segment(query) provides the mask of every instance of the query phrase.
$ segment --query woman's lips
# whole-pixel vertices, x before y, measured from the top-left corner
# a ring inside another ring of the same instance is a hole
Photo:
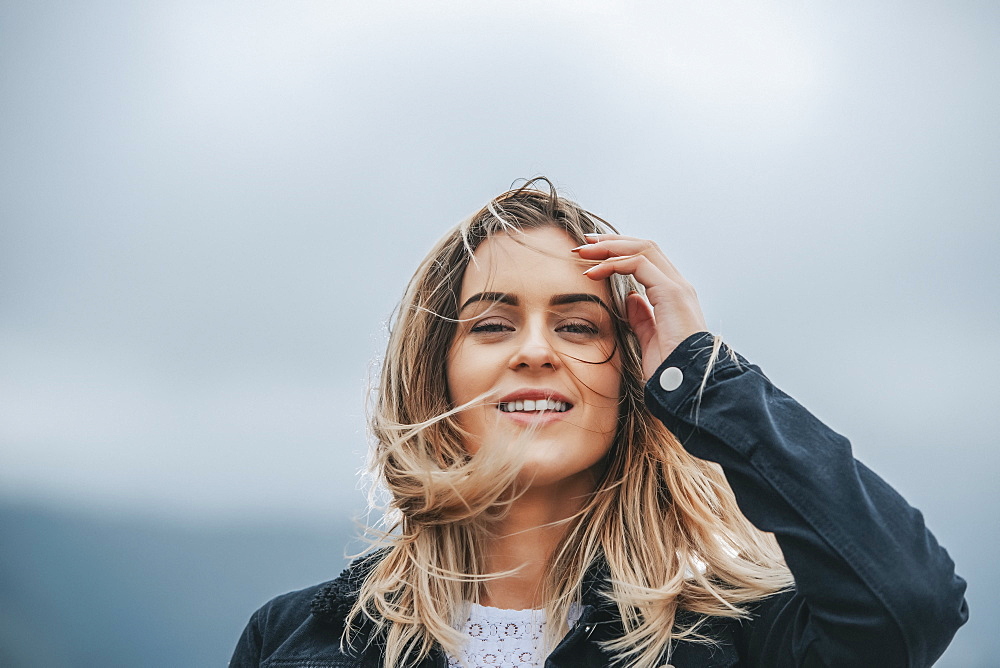
[[[513,400],[505,402],[498,402],[498,409],[504,412],[540,412],[544,411],[565,412],[569,410],[572,406],[567,402],[554,399],[525,399],[523,400]]]
[[[559,420],[573,408],[573,404],[564,396],[552,390],[541,388],[526,388],[505,395],[497,404],[497,410],[507,418],[522,424],[544,424]]]
[[[504,418],[520,424],[529,425],[543,425],[557,421],[561,421],[567,412],[544,411],[540,412],[536,411],[532,412],[497,412]]]

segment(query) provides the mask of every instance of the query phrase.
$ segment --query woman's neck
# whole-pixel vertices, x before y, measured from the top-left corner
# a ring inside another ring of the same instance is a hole
[[[532,488],[523,493],[512,505],[508,514],[495,529],[495,537],[490,541],[485,555],[488,572],[518,570],[514,574],[486,583],[480,595],[480,603],[493,607],[511,609],[542,608],[545,603],[543,592],[546,575],[552,557],[573,522],[572,517],[582,508],[589,490],[558,490]]]

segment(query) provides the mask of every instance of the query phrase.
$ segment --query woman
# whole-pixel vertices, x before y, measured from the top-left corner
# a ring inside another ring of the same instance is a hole
[[[772,385],[762,373],[708,333],[695,292],[654,243],[619,235],[610,225],[556,194],[544,178],[500,196],[443,238],[420,265],[405,294],[389,341],[372,422],[377,443],[373,466],[391,498],[381,545],[329,583],[276,598],[253,615],[230,666],[605,666],[927,666],[939,656],[967,615],[963,581],[916,511],[882,480],[852,458],[849,444]]]

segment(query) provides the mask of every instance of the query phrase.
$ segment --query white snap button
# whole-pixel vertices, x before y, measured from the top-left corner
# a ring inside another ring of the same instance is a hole
[[[660,384],[663,389],[669,392],[677,389],[682,384],[683,378],[683,373],[678,367],[669,367],[661,373],[660,380]]]

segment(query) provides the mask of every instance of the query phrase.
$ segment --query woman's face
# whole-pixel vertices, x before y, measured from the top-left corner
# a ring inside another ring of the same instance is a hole
[[[448,388],[453,405],[460,405],[486,393],[487,399],[459,414],[460,425],[469,433],[466,447],[472,454],[485,446],[510,444],[520,437],[527,438],[527,463],[521,478],[535,487],[550,485],[593,488],[600,463],[609,450],[616,432],[621,374],[612,317],[608,309],[610,297],[607,281],[596,282],[581,274],[588,267],[569,252],[576,244],[569,235],[557,227],[542,227],[517,235],[517,240],[506,234],[490,237],[479,246],[464,275],[459,298],[459,324],[447,361]]]

